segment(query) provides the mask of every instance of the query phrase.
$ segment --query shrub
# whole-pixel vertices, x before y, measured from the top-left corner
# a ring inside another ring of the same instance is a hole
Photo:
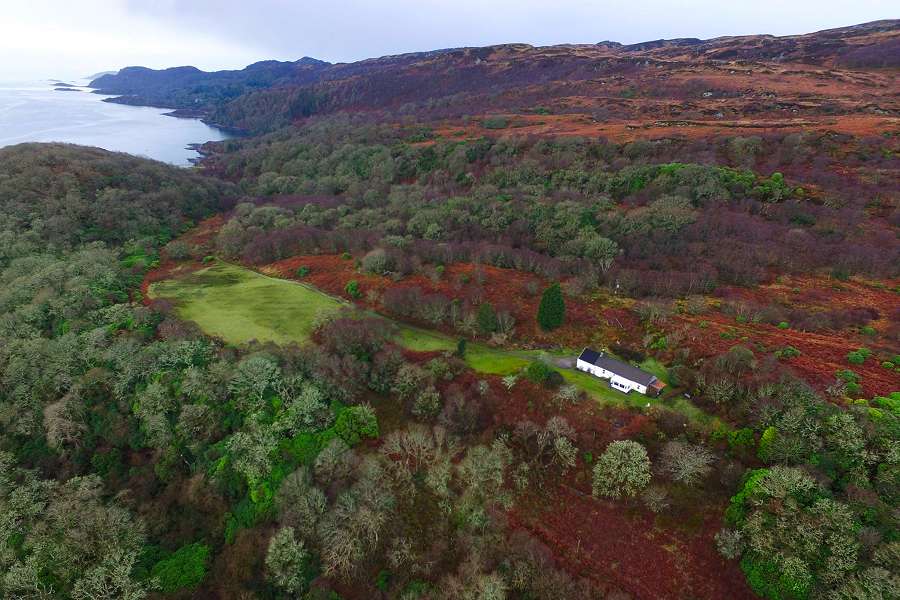
[[[455,375],[455,370],[448,360],[440,357],[435,357],[427,362],[424,368],[436,380],[442,379],[447,380],[452,380]]]
[[[777,430],[774,426],[770,426],[764,430],[761,436],[758,447],[757,454],[758,458],[764,462],[769,460],[771,455],[772,446],[775,441],[777,434]]]
[[[347,407],[337,417],[334,427],[335,431],[348,445],[353,446],[357,444],[364,438],[376,438],[380,435],[377,419],[373,409],[366,405]]]
[[[460,358],[464,358],[465,356],[467,345],[467,340],[464,338],[460,338],[457,343],[456,356]]]
[[[731,560],[739,558],[743,552],[744,542],[741,532],[736,530],[724,528],[715,534],[717,548],[720,554],[727,559]]]
[[[831,277],[836,280],[841,281],[847,281],[850,276],[850,272],[846,268],[840,267],[834,267],[831,271]]]
[[[534,361],[526,367],[525,374],[529,380],[535,383],[543,384],[547,379],[552,371],[552,370],[547,364],[542,361]]]
[[[362,269],[366,272],[378,275],[382,275],[393,270],[393,262],[385,250],[381,248],[375,248],[364,256],[361,263]]]
[[[489,117],[484,119],[483,123],[483,127],[487,129],[506,129],[509,125],[509,121],[504,117],[497,116],[493,117]]]
[[[616,343],[615,343],[610,347],[613,353],[624,360],[638,363],[642,362],[646,359],[646,355],[638,350]]]
[[[345,291],[350,297],[354,299],[358,299],[362,297],[362,293],[359,286],[358,281],[354,280],[350,280],[345,287]]]
[[[387,592],[389,587],[389,583],[391,578],[390,573],[386,570],[381,570],[376,577],[375,586],[377,588],[382,592]]]
[[[752,448],[755,442],[754,437],[753,430],[745,427],[727,432],[727,441],[730,449],[735,450],[739,450]]]
[[[632,497],[647,487],[651,478],[650,461],[645,448],[640,443],[629,440],[621,440],[610,443],[593,468],[592,489],[594,496],[600,495],[613,498]]]
[[[860,378],[858,374],[851,370],[847,369],[835,372],[835,374],[838,379],[847,383],[858,383]]]
[[[537,320],[542,329],[549,331],[559,327],[564,323],[565,310],[565,306],[560,284],[555,282],[544,291],[538,310],[537,316]]]
[[[191,255],[190,247],[184,241],[176,240],[169,243],[164,247],[169,257],[173,260],[179,261],[188,259]]]
[[[852,364],[856,365],[860,365],[864,363],[867,358],[871,355],[871,350],[864,348],[859,348],[858,350],[852,351],[847,354],[847,360]]]
[[[581,396],[581,391],[576,385],[562,385],[556,394],[555,399],[561,402],[569,404],[574,404],[578,402]]]
[[[789,324],[787,322],[783,321],[782,321],[778,323],[777,327],[780,329],[784,330],[789,328]]]
[[[558,388],[563,385],[565,381],[563,377],[559,372],[555,370],[551,370],[544,382],[544,386],[548,388],[554,389]]]
[[[642,493],[641,498],[646,507],[654,513],[660,513],[670,506],[667,490],[663,486],[657,485],[651,485]]]
[[[779,359],[788,359],[796,357],[802,353],[799,350],[791,346],[787,346],[781,349],[780,349],[775,352],[775,356]]]
[[[310,274],[310,268],[306,266],[301,266],[296,270],[295,274],[297,278],[303,278]]]
[[[156,563],[152,568],[151,573],[152,577],[156,578],[163,593],[172,594],[180,590],[193,590],[200,584],[205,577],[210,548],[204,544],[195,543],[182,547],[169,557]]]

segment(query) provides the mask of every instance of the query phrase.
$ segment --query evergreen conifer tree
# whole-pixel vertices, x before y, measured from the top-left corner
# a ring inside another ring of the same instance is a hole
[[[559,327],[563,324],[565,315],[565,305],[561,289],[559,283],[554,283],[544,291],[539,307],[537,315],[537,320],[541,328],[548,331]]]

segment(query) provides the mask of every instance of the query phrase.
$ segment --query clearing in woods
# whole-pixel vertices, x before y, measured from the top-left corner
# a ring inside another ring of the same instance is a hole
[[[253,340],[283,344],[306,341],[313,330],[317,319],[342,307],[344,303],[310,287],[267,277],[246,269],[223,262],[216,262],[213,266],[190,274],[180,279],[173,279],[153,283],[147,292],[151,299],[165,298],[175,301],[179,317],[194,322],[205,332],[233,344],[243,344]]]
[[[167,299],[175,302],[177,314],[183,319],[195,322],[203,331],[228,343],[240,345],[253,340],[282,344],[306,342],[320,318],[352,305],[302,283],[270,277],[240,266],[218,261],[211,266],[176,279],[155,282],[147,289],[150,299]],[[531,362],[540,359],[559,367],[558,359],[572,356],[576,351],[549,352],[537,350],[502,350],[478,343],[469,343],[465,355],[465,361],[470,368],[481,373],[503,376],[519,372]],[[559,369],[567,382],[576,385],[601,403],[639,408],[661,401],[636,394],[627,395],[612,389],[603,381],[574,369],[564,367]],[[457,341],[450,336],[397,322],[396,342],[406,349],[419,352],[456,351]],[[682,397],[667,401],[667,405],[699,423],[713,424],[713,419]],[[651,359],[641,366],[665,380],[664,367]]]

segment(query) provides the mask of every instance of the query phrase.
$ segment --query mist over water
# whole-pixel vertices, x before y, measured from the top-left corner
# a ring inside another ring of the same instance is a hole
[[[184,119],[165,116],[168,109],[129,106],[101,101],[107,96],[90,93],[86,88],[76,91],[56,91],[53,82],[0,83],[0,147],[27,142],[63,142],[99,147],[109,150],[126,152],[186,167],[199,154],[186,147],[190,144],[228,138],[225,133],[196,119]],[[86,82],[71,82],[79,85]]]

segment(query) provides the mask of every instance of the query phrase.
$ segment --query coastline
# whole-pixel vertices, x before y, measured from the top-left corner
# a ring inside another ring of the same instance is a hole
[[[205,143],[229,139],[238,134],[207,122],[201,111],[171,111],[137,102],[112,102],[85,80],[67,81],[48,79],[0,82],[0,148],[25,143],[62,143],[93,147],[150,158],[179,167],[192,168],[208,155],[201,149]],[[175,116],[182,124],[173,119],[160,119],[165,116]],[[89,93],[57,94],[58,91]]]
[[[131,95],[117,95],[99,88],[92,88],[85,86],[94,94],[109,96],[101,100],[104,102],[139,107],[145,107],[170,110],[162,115],[180,119],[196,119],[210,127],[218,130],[230,137],[243,137],[248,135],[247,131],[234,127],[218,123],[210,119],[210,110],[203,108],[191,108],[177,107],[170,103],[154,102],[141,96]]]

